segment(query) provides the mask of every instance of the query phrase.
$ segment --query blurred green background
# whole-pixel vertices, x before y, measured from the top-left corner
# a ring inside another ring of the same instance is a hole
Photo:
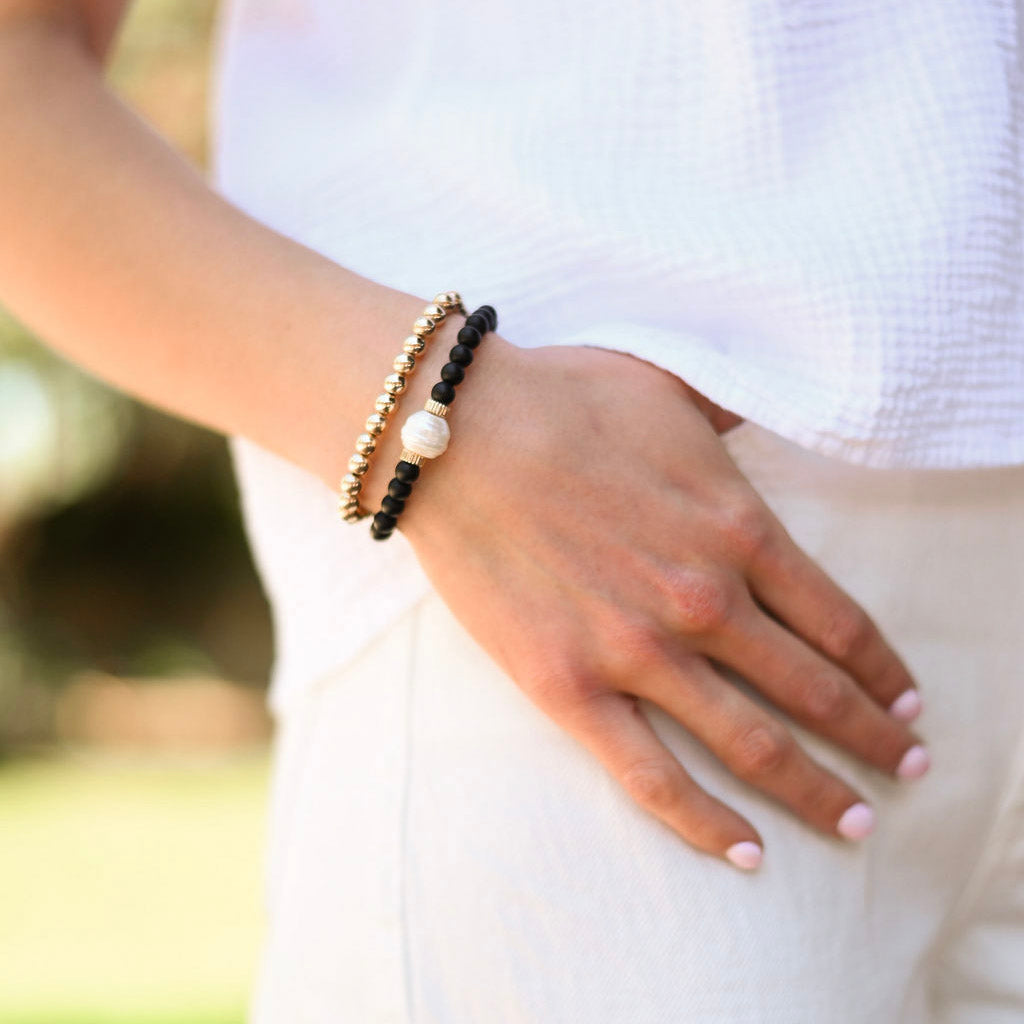
[[[241,529],[237,499],[224,439],[130,400],[53,354],[0,309],[0,1024],[242,1024],[262,927],[261,892],[269,727],[263,700],[271,653],[270,620]],[[209,50],[215,10],[214,0],[135,0],[108,71],[112,86],[195,162],[204,164]]]

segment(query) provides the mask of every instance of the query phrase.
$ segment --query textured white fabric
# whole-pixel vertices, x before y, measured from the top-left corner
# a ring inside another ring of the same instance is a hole
[[[1020,14],[1014,0],[793,0],[494,2],[402,0],[360,5],[332,0],[233,0],[221,25],[215,104],[215,183],[251,214],[370,278],[427,298],[441,288],[458,288],[470,304],[495,304],[503,336],[520,345],[594,345],[630,352],[670,369],[720,404],[810,450],[875,467],[970,467],[1024,462],[1024,228],[1021,157],[1022,65]],[[279,615],[280,677],[311,677],[350,655],[424,589],[399,542],[386,555],[329,521],[327,489],[239,438],[240,477],[256,549]],[[370,577],[387,581],[367,593],[373,612],[352,614],[352,593]]]
[[[459,625],[433,590],[343,670],[330,673],[288,705],[277,740],[268,882],[270,929],[250,1022],[259,1024],[1018,1024],[1024,1019],[1024,760],[1024,467],[949,472],[871,470],[809,452],[751,423],[726,436],[726,447],[794,537],[878,622],[920,683],[926,709],[917,724],[933,755],[933,771],[915,783],[893,782],[798,728],[797,735],[812,755],[855,785],[879,812],[877,832],[860,846],[818,834],[734,778],[668,715],[643,702],[659,734],[702,784],[754,822],[765,838],[765,863],[753,876],[695,851],[634,805],[592,756],[532,705]]]

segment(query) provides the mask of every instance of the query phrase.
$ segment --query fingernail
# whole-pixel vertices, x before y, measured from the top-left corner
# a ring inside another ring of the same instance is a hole
[[[896,770],[896,774],[899,778],[908,780],[920,778],[930,769],[930,757],[926,749],[920,745],[914,745],[906,751]]]
[[[868,805],[862,802],[858,802],[847,809],[840,818],[836,827],[839,834],[847,839],[860,840],[866,837],[873,831],[875,823],[875,813]]]
[[[891,716],[902,722],[910,722],[917,718],[923,707],[919,692],[911,687],[895,699],[888,709]]]
[[[757,843],[750,841],[741,841],[728,848],[725,855],[736,866],[745,870],[754,870],[761,864],[763,853],[762,849]]]

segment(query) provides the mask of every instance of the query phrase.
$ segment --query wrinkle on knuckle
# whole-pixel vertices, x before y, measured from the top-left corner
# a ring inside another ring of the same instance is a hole
[[[544,662],[528,674],[528,690],[543,706],[554,708],[572,708],[587,704],[602,690],[597,684],[593,673],[588,667],[566,660]]]
[[[725,504],[717,514],[716,523],[730,553],[744,563],[749,563],[766,549],[770,542],[772,533],[771,524],[765,511],[758,502],[746,495],[742,495]]]
[[[613,634],[606,637],[609,649],[606,656],[611,670],[619,678],[627,679],[658,670],[664,664],[666,657],[665,650],[666,638],[663,628],[649,621],[636,621],[627,623]]]
[[[710,634],[723,628],[728,622],[734,610],[734,598],[732,590],[725,580],[717,574],[703,570],[686,569],[676,574],[669,586],[674,621],[682,632],[695,635]]]
[[[820,637],[819,644],[826,655],[837,661],[845,661],[858,655],[865,649],[873,634],[873,624],[865,611],[858,609],[853,609],[835,613],[828,619]]]
[[[804,687],[802,704],[808,716],[821,721],[835,721],[844,717],[850,709],[851,701],[851,693],[842,680],[831,674],[811,675]]]
[[[620,782],[632,799],[642,806],[654,811],[667,811],[677,800],[680,794],[677,772],[668,764],[661,760],[641,760],[629,765],[620,776]]]
[[[777,772],[789,757],[793,743],[788,733],[779,725],[759,723],[745,729],[737,736],[732,745],[730,766],[739,777],[749,781],[757,781]]]

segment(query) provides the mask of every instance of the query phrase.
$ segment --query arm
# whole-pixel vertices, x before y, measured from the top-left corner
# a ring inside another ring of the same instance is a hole
[[[125,5],[119,0],[45,3],[38,0],[0,0],[0,296],[13,312],[55,348],[100,377],[149,402],[220,431],[242,433],[336,485],[386,367],[425,300],[375,284],[252,220],[211,191],[199,173],[104,85],[101,63]]]

